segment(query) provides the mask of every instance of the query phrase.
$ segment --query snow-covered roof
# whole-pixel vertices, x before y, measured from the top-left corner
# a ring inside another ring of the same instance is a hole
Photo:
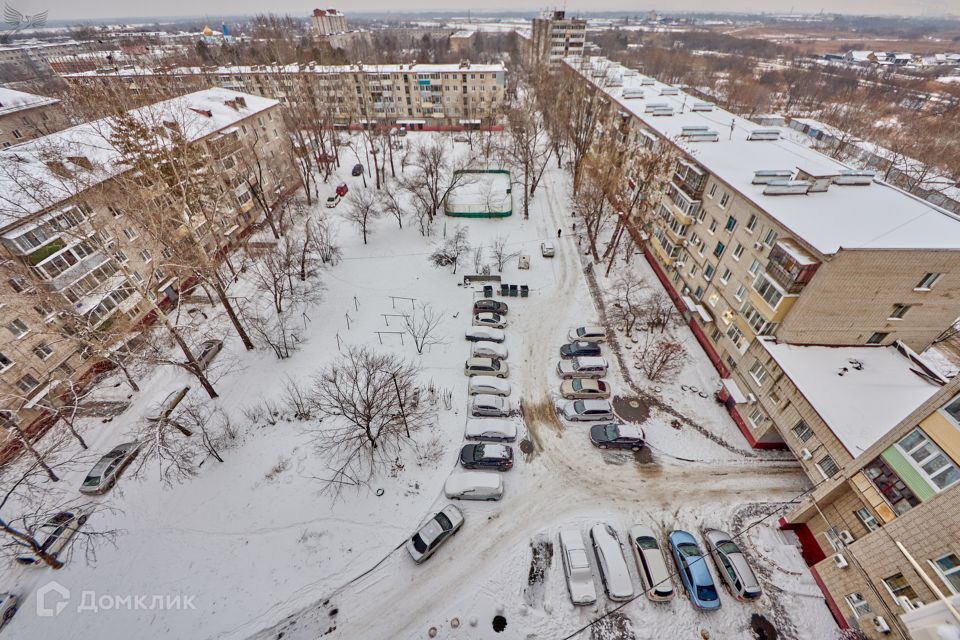
[[[646,100],[623,98],[623,91],[641,89],[644,76],[622,76],[623,87],[600,86],[621,108],[676,145],[711,173],[790,230],[794,236],[826,256],[842,249],[927,249],[960,250],[960,219],[944,210],[881,181],[865,186],[830,186],[827,191],[800,195],[764,195],[765,185],[752,184],[755,170],[801,170],[815,176],[833,176],[853,168],[804,145],[783,137],[777,140],[748,140],[750,133],[759,129],[767,129],[719,108],[708,111],[692,111],[691,106],[700,99],[680,90],[674,95],[659,95],[668,85],[655,81],[649,93],[673,109],[672,115],[664,116],[644,112]],[[681,138],[683,127],[705,127],[719,133],[717,141],[693,142]],[[603,69],[600,80],[613,73],[622,75],[622,66],[602,58],[589,58],[589,67]],[[572,69],[579,70],[583,58],[566,58]],[[596,84],[598,79],[584,69],[583,74]]]
[[[431,64],[411,63],[405,64],[320,65],[302,65],[298,64],[276,65],[255,65],[208,67],[185,67],[163,68],[145,67],[130,65],[121,67],[100,69],[63,75],[66,77],[131,76],[143,76],[166,75],[174,76],[208,74],[215,75],[263,73],[300,73],[335,74],[361,71],[370,74],[384,74],[408,72],[415,73],[453,73],[506,72],[504,63],[484,64],[472,64],[462,67],[459,63],[441,64]]]
[[[761,344],[854,458],[872,445],[935,393],[940,387],[931,367],[927,371],[917,361],[920,357],[905,348],[901,351],[895,346],[804,346],[779,343],[770,338],[758,338]]]
[[[42,106],[56,104],[59,100],[52,98],[40,96],[7,88],[0,86],[0,116],[5,116],[18,111],[35,108]]]
[[[91,187],[123,172],[126,167],[119,163],[120,153],[110,142],[116,120],[110,117],[76,126],[2,150],[0,154],[0,230],[6,230],[53,206]],[[189,140],[198,140],[229,127],[242,120],[279,104],[275,100],[219,88],[212,88],[153,104],[130,112],[132,116],[150,127],[161,128],[165,122],[175,122]],[[67,179],[48,163],[53,158],[64,161],[71,173]],[[66,162],[69,157],[80,159],[88,166]],[[244,105],[233,102],[236,97],[243,97]]]

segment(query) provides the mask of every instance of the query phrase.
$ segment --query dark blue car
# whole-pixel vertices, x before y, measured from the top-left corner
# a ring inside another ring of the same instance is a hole
[[[691,534],[685,531],[678,530],[670,533],[668,537],[668,542],[682,582],[689,598],[695,607],[702,610],[715,610],[721,607],[719,595],[710,573],[706,559],[695,539]]]

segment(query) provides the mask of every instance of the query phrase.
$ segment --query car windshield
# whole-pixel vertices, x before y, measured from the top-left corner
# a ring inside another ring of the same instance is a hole
[[[610,440],[614,440],[618,438],[619,434],[616,425],[612,424],[608,424],[605,428],[605,433],[606,437]]]
[[[412,540],[414,548],[420,553],[424,553],[427,549],[427,544],[424,542],[419,533],[414,536]]]
[[[442,512],[436,515],[436,519],[441,528],[445,531],[451,530],[453,525],[449,518]]]
[[[681,554],[688,557],[698,558],[701,555],[699,549],[696,545],[689,543],[684,543],[677,545],[677,547]]]
[[[720,543],[715,546],[721,552],[725,554],[735,554],[740,553],[740,551],[736,544],[731,541],[727,540]]]
[[[574,379],[572,383],[572,388],[576,391],[581,391],[583,388],[583,384],[581,379]]]
[[[715,587],[711,585],[699,585],[696,587],[698,598],[702,601],[711,602],[718,599],[717,593]]]
[[[586,328],[582,327],[581,327],[576,330],[576,335],[581,337],[587,334]]]
[[[657,541],[653,538],[648,536],[643,537],[638,537],[636,540],[637,547],[642,550],[654,549],[658,549]]]
[[[576,401],[573,406],[576,413],[583,413],[584,411],[584,405],[583,401]]]
[[[99,485],[101,477],[100,475],[90,475],[83,481],[83,486],[95,486]]]

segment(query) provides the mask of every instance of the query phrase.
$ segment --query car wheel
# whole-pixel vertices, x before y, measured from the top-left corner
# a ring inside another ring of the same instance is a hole
[[[83,525],[87,522],[88,518],[88,516],[86,515],[82,515],[84,516],[79,517],[77,521],[79,525]]]

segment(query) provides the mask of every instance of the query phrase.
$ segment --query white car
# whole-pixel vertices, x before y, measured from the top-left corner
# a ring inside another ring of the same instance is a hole
[[[501,359],[507,359],[508,355],[508,350],[506,346],[500,343],[496,343],[491,341],[476,341],[473,346],[471,352],[473,357],[485,357]]]
[[[475,326],[466,330],[465,335],[466,340],[473,342],[484,341],[488,341],[497,343],[501,343],[505,341],[505,332],[499,329],[483,326]]]
[[[493,376],[499,378],[506,378],[509,374],[509,368],[506,362],[497,359],[487,358],[476,358],[472,357],[465,360],[464,371],[465,375],[470,376],[475,376],[479,375],[488,376]]]
[[[606,335],[604,328],[596,325],[588,325],[586,326],[576,327],[570,330],[567,337],[571,341],[578,341],[601,342],[605,341]]]
[[[55,515],[41,525],[34,535],[35,539],[40,542],[41,550],[46,554],[58,559],[60,554],[66,549],[72,539],[89,518],[89,508],[81,507],[69,512],[64,511]],[[16,557],[16,561],[21,564],[28,565],[39,565],[43,563],[42,559],[31,552]]]
[[[541,243],[541,253],[543,257],[555,257],[555,248],[553,244],[549,242]]]
[[[652,601],[668,601],[673,598],[675,593],[669,571],[656,535],[650,527],[638,524],[630,528],[628,532],[630,545],[648,598]]]
[[[511,420],[495,418],[468,418],[466,422],[465,433],[465,438],[469,440],[499,442],[503,442],[514,441],[517,436],[517,430],[516,423]]]
[[[631,599],[634,595],[634,589],[619,539],[614,529],[608,524],[598,523],[591,528],[590,535],[594,550],[597,557],[601,580],[610,599],[617,601],[625,601]]]
[[[498,473],[482,471],[463,471],[451,475],[446,481],[444,487],[445,496],[450,499],[479,500],[495,501],[500,499],[503,494],[503,484],[502,475]]]
[[[468,394],[472,395],[484,394],[501,396],[505,397],[511,395],[511,384],[505,380],[492,376],[474,376],[469,379]]]
[[[592,378],[596,379],[604,377],[606,375],[608,367],[606,360],[601,357],[578,357],[570,360],[562,359],[558,362],[557,371],[558,375],[563,379],[584,378]]]
[[[595,603],[597,598],[593,574],[588,555],[579,530],[574,529],[562,529],[559,534],[560,554],[566,580],[571,599],[574,605],[590,605]]]
[[[340,196],[335,194],[335,195],[328,197],[326,201],[326,208],[335,208],[339,204],[341,200]]]
[[[460,510],[455,505],[448,505],[424,523],[405,545],[413,560],[418,564],[422,563],[432,555],[440,545],[456,533],[463,524],[464,518]]]
[[[502,329],[506,327],[507,321],[505,317],[493,312],[482,312],[474,315],[473,320],[473,325]]]
[[[480,394],[473,397],[470,407],[470,415],[474,417],[488,417],[499,418],[506,417],[512,414],[514,409],[509,399],[502,396],[485,394]]]
[[[569,421],[588,421],[611,420],[615,417],[611,404],[605,400],[575,400],[566,402],[561,405],[561,414],[563,418]]]

